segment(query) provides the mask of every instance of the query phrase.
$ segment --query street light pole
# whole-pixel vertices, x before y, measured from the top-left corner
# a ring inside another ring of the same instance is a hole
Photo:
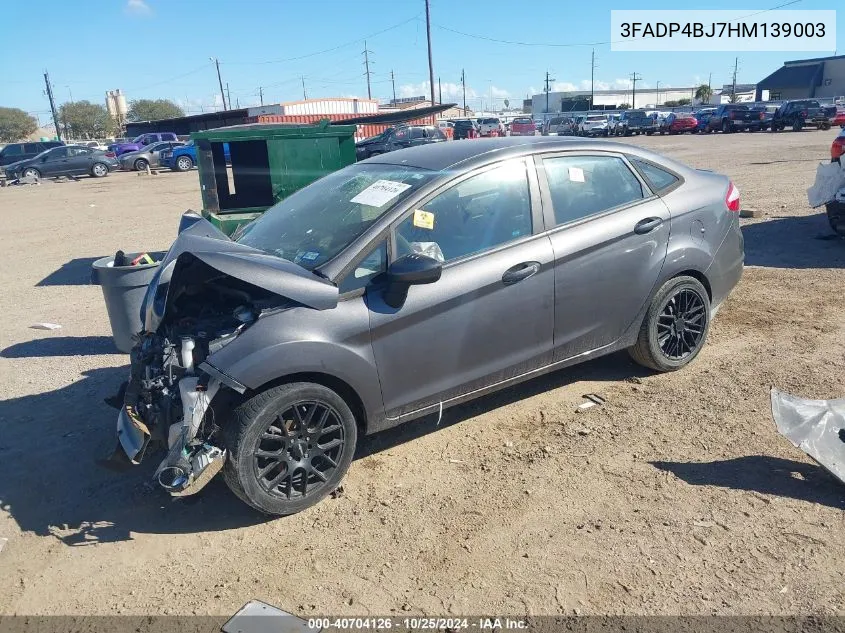
[[[209,60],[215,63],[218,79],[221,96],[223,103],[223,107],[224,111],[229,109],[227,105],[226,97],[223,86],[219,65],[219,60],[214,57],[209,57]]]

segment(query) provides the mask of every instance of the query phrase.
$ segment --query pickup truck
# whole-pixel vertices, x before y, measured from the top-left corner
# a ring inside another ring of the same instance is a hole
[[[656,120],[643,110],[630,110],[623,112],[615,128],[615,132],[617,136],[630,136],[633,134],[646,134],[651,135],[658,129]]]
[[[193,141],[189,141],[185,145],[162,151],[159,156],[159,162],[162,167],[167,167],[174,171],[183,172],[191,169],[197,164],[197,158],[196,147]],[[228,143],[224,143],[223,146],[225,162],[229,165],[231,162],[230,152]]]
[[[152,143],[162,141],[178,141],[177,137],[175,133],[146,133],[135,137],[132,141],[115,143],[108,146],[108,150],[114,152],[118,157],[125,153],[137,151],[143,147]]]
[[[759,113],[753,112],[746,105],[738,104],[723,104],[718,106],[709,119],[707,125],[706,132],[714,132],[720,130],[724,133],[728,133],[750,128],[754,125],[759,123]]]
[[[817,100],[805,100],[785,101],[774,114],[772,121],[772,131],[781,131],[788,127],[792,127],[793,131],[800,131],[803,127],[810,125],[823,130],[829,130],[836,115],[836,106],[821,106]]]

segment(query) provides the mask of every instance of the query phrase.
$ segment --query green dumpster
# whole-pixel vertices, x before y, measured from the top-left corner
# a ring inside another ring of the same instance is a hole
[[[325,175],[355,162],[356,158],[354,137],[356,125],[330,125],[327,119],[315,125],[285,124],[248,124],[195,132],[191,136],[197,147],[197,158],[203,207],[202,214],[226,234],[232,234],[239,226],[250,222],[274,204]],[[223,146],[228,143],[231,165],[227,166]]]

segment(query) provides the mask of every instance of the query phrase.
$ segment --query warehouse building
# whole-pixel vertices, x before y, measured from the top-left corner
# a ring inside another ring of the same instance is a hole
[[[637,89],[635,95],[631,89],[615,90],[594,90],[593,95],[593,102],[592,109],[614,109],[623,104],[636,108],[643,108],[659,106],[668,101],[677,101],[683,99],[693,100],[695,91],[694,87],[678,88],[667,87],[658,89],[652,88]],[[548,92],[548,101],[546,93],[534,94],[531,100],[531,113],[536,116],[541,116],[545,113],[572,111],[581,111],[590,109],[590,99],[591,91]]]
[[[827,98],[834,99],[845,94],[845,55],[790,61],[785,62],[783,66],[770,75],[758,82],[756,100],[762,100],[764,90],[768,90],[770,99],[774,101],[808,98]]]

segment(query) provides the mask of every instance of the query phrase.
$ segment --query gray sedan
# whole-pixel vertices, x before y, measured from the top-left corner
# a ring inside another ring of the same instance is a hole
[[[121,169],[140,171],[146,170],[148,166],[152,167],[156,167],[160,165],[160,152],[174,148],[184,146],[183,142],[162,141],[149,144],[139,150],[121,155],[118,159],[119,160]]]
[[[158,482],[173,495],[193,494],[222,468],[228,485],[241,500],[267,514],[286,515],[311,506],[337,487],[352,460],[358,438],[430,414],[441,416],[446,408],[563,367],[627,348],[635,361],[655,371],[676,371],[694,360],[705,344],[711,320],[741,277],[744,256],[738,190],[726,176],[694,169],[633,145],[552,137],[511,138],[431,145],[388,153],[332,173],[275,205],[232,241],[196,214],[184,214],[180,233],[149,286],[142,310],[144,321],[119,417],[117,456],[138,463],[155,443],[168,449],[157,471]]]

